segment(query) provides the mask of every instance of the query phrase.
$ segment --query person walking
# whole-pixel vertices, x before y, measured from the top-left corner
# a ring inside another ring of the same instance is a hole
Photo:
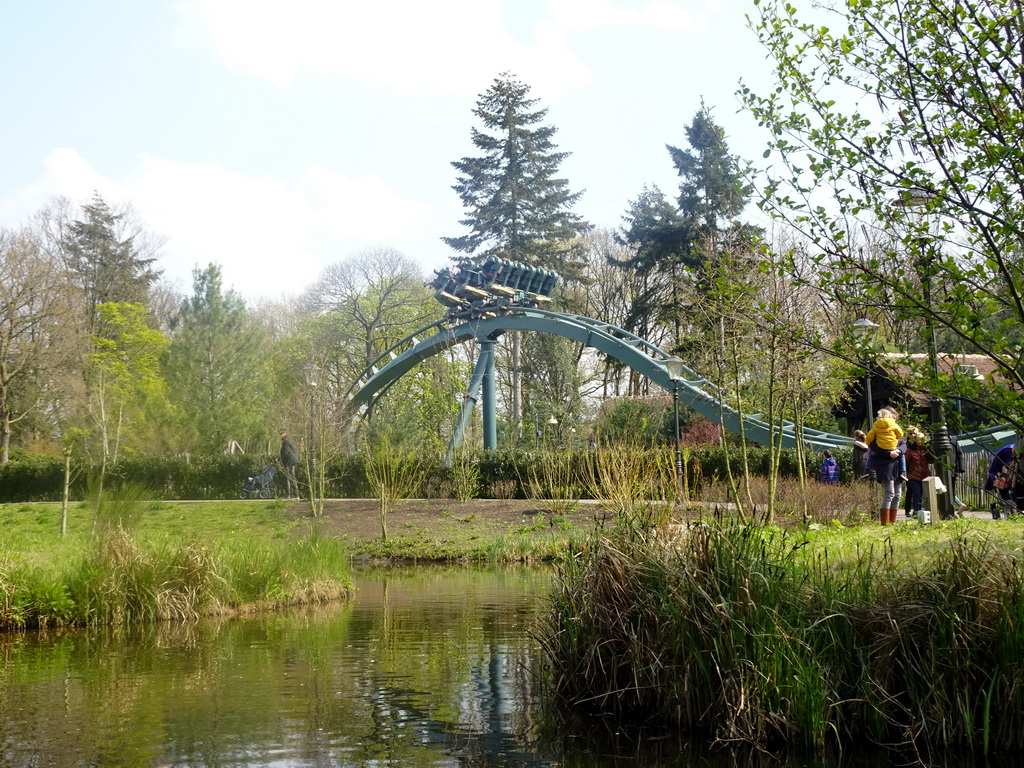
[[[298,452],[293,441],[286,430],[281,429],[279,433],[281,440],[280,458],[286,480],[286,498],[299,498],[296,474],[296,468],[299,462]]]

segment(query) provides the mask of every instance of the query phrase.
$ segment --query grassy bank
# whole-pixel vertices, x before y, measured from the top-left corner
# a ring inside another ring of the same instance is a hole
[[[144,621],[175,620],[295,603],[325,601],[346,596],[350,587],[348,551],[342,543],[287,515],[282,502],[247,502],[192,504],[131,502],[97,511],[95,504],[83,503],[71,505],[66,534],[62,537],[60,504],[17,504],[0,506],[0,629],[42,626],[121,624]]]
[[[961,521],[932,526],[902,523],[892,528],[824,526],[808,531],[741,525],[731,520],[700,520],[675,531],[673,536],[625,535],[596,542],[566,564],[561,588],[542,636],[553,673],[552,688],[561,704],[644,720],[652,718],[729,742],[748,742],[762,747],[802,745],[812,750],[830,744],[849,749],[863,739],[925,752],[953,745],[987,752],[1024,750],[1024,568],[1021,561],[1022,525]]]

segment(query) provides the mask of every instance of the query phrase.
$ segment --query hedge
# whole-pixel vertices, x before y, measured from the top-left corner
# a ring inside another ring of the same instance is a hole
[[[140,457],[122,460],[109,468],[109,476],[138,483],[151,490],[154,497],[169,500],[236,499],[248,477],[257,474],[264,465],[276,463],[274,457],[236,454],[186,457]],[[0,466],[0,502],[59,501],[63,492],[64,457],[32,454],[13,450],[11,461]],[[526,497],[525,479],[529,477],[538,455],[533,451],[476,451],[468,455],[479,467],[479,496],[486,497],[500,484],[511,487],[516,498]],[[365,498],[373,495],[366,477],[364,454],[355,453],[338,456],[327,468],[328,481],[327,496],[335,498]],[[717,447],[691,448],[688,466],[691,483],[696,481],[697,467],[702,478],[725,478],[725,449]],[[428,458],[426,489],[432,494],[442,493],[454,470],[444,467],[439,458]],[[98,473],[95,467],[72,461],[71,498],[82,499],[89,476]],[[747,449],[752,475],[767,475],[769,452],[766,447],[754,446]],[[594,452],[583,450],[566,455],[576,472],[589,476],[595,459]],[[779,473],[785,477],[797,475],[797,453],[792,450],[783,450]],[[852,475],[851,451],[835,451],[843,482],[849,482]],[[807,473],[813,479],[817,478],[821,454],[808,454]],[[738,470],[741,460],[740,449],[728,447],[734,472]],[[665,453],[673,449],[663,447],[649,451]]]

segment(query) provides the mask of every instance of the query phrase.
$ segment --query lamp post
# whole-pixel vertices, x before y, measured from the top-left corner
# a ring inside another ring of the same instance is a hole
[[[663,362],[673,386],[673,414],[675,445],[675,459],[677,482],[682,486],[684,481],[679,422],[679,408],[678,404],[679,398],[678,392],[679,384],[683,377],[683,361],[677,356],[666,358]]]
[[[879,326],[868,318],[859,318],[853,324],[853,333],[860,343],[864,354],[864,365],[866,373],[865,387],[866,425],[869,430],[874,415],[872,389],[872,362],[869,355],[869,340]]]
[[[934,381],[930,398],[931,452],[935,460],[937,474],[948,492],[938,495],[939,516],[942,520],[954,518],[952,496],[952,476],[949,464],[949,458],[952,448],[945,419],[943,401],[933,393],[939,379],[939,367],[936,332],[934,321],[930,313],[933,270],[935,257],[931,234],[917,233],[922,253],[916,264],[921,273],[923,302],[926,309],[925,326],[928,354]],[[908,210],[918,230],[923,229],[927,223],[925,218],[932,203],[936,200],[934,196],[921,191],[912,191],[897,200],[896,205]]]
[[[546,422],[546,424],[552,428],[552,433],[556,430],[559,423],[558,419],[552,414]],[[548,442],[548,446],[550,447],[552,440],[549,437]]]
[[[311,508],[316,515],[322,504],[322,483],[319,483],[317,457],[319,452],[317,442],[319,438],[318,422],[319,416],[318,388],[320,383],[321,368],[313,363],[304,366],[303,370],[310,394],[310,410],[309,447],[307,453],[307,471]]]

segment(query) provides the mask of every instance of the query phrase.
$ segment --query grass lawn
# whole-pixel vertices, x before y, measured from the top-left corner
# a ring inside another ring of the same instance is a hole
[[[155,502],[145,505],[140,521],[133,529],[134,536],[141,544],[163,544],[171,542],[202,542],[208,545],[242,539],[271,542],[307,532],[310,525],[287,513],[288,501],[249,501],[175,502]],[[25,503],[0,505],[0,552],[16,553],[30,563],[44,565],[80,551],[89,542],[93,529],[92,513],[83,501],[69,504],[66,537],[61,538],[61,503]]]
[[[328,500],[323,517],[312,518],[305,503],[277,500],[148,503],[132,533],[141,544],[161,545],[199,542],[208,546],[236,544],[240,542],[272,543],[305,538],[313,530],[343,543],[353,555],[418,559],[527,559],[553,556],[567,541],[584,539],[597,528],[609,529],[614,523],[610,514],[592,502],[555,510],[536,500],[479,500],[462,503],[452,500],[413,500],[396,503],[389,513],[389,543],[381,543],[378,504],[372,499]],[[884,548],[901,553],[894,561],[905,568],[923,563],[957,536],[985,537],[999,550],[1024,557],[1024,517],[998,520],[977,517],[926,525],[900,520],[895,526],[814,524],[806,532],[805,557],[827,549],[830,561],[837,565],[855,560],[871,549],[879,556]],[[93,529],[92,513],[83,502],[69,505],[67,537],[60,538],[60,503],[0,504],[0,550],[39,567],[65,559],[87,546]],[[696,519],[702,510],[691,508],[679,522]],[[795,534],[805,529],[789,524]]]

